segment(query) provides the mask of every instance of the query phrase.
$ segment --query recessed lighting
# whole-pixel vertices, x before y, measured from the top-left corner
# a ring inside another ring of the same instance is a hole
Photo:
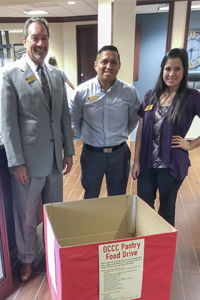
[[[34,11],[32,10],[28,11],[24,11],[23,13],[29,15],[42,15],[47,14],[49,13],[42,10],[36,10]]]
[[[158,9],[158,11],[169,11],[169,5],[167,4],[168,5],[164,4],[164,5],[161,4]]]
[[[75,1],[71,1],[69,2],[67,3],[69,4],[75,4]]]
[[[169,5],[167,5],[163,4],[165,5],[160,5],[160,8],[159,6],[158,11],[169,11]],[[191,9],[200,9],[200,5],[191,5]]]
[[[191,9],[200,9],[200,5],[191,5]]]

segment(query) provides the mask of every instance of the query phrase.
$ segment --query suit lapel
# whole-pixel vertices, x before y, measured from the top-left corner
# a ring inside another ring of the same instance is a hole
[[[41,86],[38,81],[37,79],[28,83],[30,87],[31,88],[35,91],[43,102],[45,106],[48,110],[50,113],[50,110],[47,101],[43,92]],[[21,68],[23,78],[27,81],[27,78],[29,78],[34,75],[33,71],[32,70],[28,64],[25,58],[21,63],[20,66],[20,70]]]

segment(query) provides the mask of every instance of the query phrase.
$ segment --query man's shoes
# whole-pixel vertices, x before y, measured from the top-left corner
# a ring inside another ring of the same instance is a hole
[[[33,267],[33,263],[23,263],[20,269],[20,281],[23,282],[27,282],[30,278],[32,274]]]

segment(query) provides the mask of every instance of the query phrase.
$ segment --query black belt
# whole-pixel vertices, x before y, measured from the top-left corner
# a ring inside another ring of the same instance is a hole
[[[121,143],[120,145],[108,147],[96,147],[86,144],[84,144],[85,147],[89,149],[97,152],[110,153],[111,153],[116,150],[122,147],[125,143],[126,142]]]

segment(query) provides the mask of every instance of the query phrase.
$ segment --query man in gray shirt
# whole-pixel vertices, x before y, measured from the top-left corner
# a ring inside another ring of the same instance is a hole
[[[108,196],[125,194],[130,170],[130,150],[126,142],[129,135],[137,125],[138,119],[137,112],[140,106],[139,95],[136,88],[116,78],[121,65],[119,52],[117,48],[109,45],[101,48],[98,52],[94,66],[97,73],[96,77],[80,85],[76,88],[74,96],[70,103],[70,108],[72,123],[72,127],[77,135],[80,137],[84,144],[81,156],[81,169],[82,173],[81,180],[85,192],[84,199],[99,197],[99,195],[104,174],[106,178]]]

